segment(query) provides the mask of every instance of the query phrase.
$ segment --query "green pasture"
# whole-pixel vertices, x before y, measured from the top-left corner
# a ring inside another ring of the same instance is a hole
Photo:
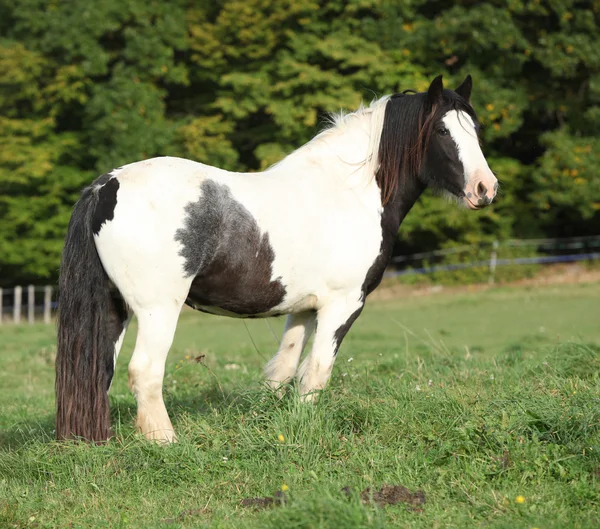
[[[127,364],[135,337],[134,325],[129,331],[111,391],[112,417],[116,438],[103,446],[53,442],[55,328],[41,325],[0,326],[0,527],[147,528],[243,527],[252,528],[359,528],[366,527],[558,529],[600,527],[600,283],[523,288],[508,288],[372,302],[345,339],[330,384],[316,405],[302,405],[293,390],[279,400],[261,385],[262,368],[275,350],[284,320],[241,321],[184,312],[169,359],[163,392],[180,442],[166,447],[141,440],[132,429],[135,403],[127,388]],[[385,484],[403,486],[416,494],[412,501],[380,506],[364,500]],[[284,489],[283,500],[278,497],[267,507],[251,498],[270,497]]]

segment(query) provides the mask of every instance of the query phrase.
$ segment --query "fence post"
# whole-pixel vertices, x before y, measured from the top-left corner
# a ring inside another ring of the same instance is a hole
[[[51,323],[51,308],[52,290],[52,286],[44,286],[44,305],[43,320],[45,324]]]
[[[4,289],[0,288],[0,325],[2,324],[3,312],[3,290]]]
[[[17,285],[14,289],[13,317],[13,323],[17,324],[20,323],[21,314],[22,292],[22,287]]]
[[[499,245],[498,241],[494,241],[492,245],[492,250],[490,256],[489,270],[489,274],[488,283],[492,286],[495,282],[495,272],[497,261],[497,250]]]
[[[35,289],[34,285],[29,285],[28,288],[28,323],[32,325],[35,321]]]

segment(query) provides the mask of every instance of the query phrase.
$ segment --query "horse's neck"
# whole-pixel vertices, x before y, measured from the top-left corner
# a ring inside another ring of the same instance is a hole
[[[425,186],[415,179],[415,181],[410,182],[399,185],[398,191],[392,200],[384,206],[384,211],[382,217],[382,227],[386,223],[386,228],[384,228],[384,239],[386,229],[395,237],[403,220],[409,212],[425,189]]]
[[[268,171],[279,172],[282,177],[328,179],[333,187],[339,186],[340,190],[351,188],[356,196],[363,196],[370,204],[374,205],[373,212],[380,220],[382,232],[381,257],[386,265],[391,255],[398,230],[405,217],[423,192],[424,186],[415,178],[400,185],[395,197],[383,207],[380,201],[380,190],[376,182],[377,161],[386,100],[381,100],[380,104],[347,117],[344,122],[321,134],[283,160]]]
[[[423,191],[423,187],[416,182],[412,185],[400,187],[393,200],[384,206],[380,219],[381,225],[381,236],[382,236],[379,254],[370,269],[365,280],[364,287],[366,294],[371,293],[379,284],[390,261],[398,231],[401,223]]]
[[[322,133],[275,165],[269,172],[280,173],[282,177],[307,178],[312,178],[320,180],[327,180],[334,186],[338,185],[342,188],[352,187],[356,190],[374,183],[373,164],[368,163],[371,156],[377,156],[377,151],[374,152],[369,142],[370,134],[370,113],[348,117],[348,121]]]

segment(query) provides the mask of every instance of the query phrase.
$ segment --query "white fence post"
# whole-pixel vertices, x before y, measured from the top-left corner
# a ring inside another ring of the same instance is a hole
[[[21,314],[22,292],[22,287],[17,285],[14,289],[13,317],[13,323],[17,324],[20,323]]]
[[[35,289],[34,285],[28,285],[28,323],[32,325],[35,321]]]
[[[51,308],[52,290],[52,286],[44,286],[44,305],[43,320],[45,324],[51,323]]]
[[[495,273],[497,261],[497,250],[499,245],[498,241],[494,241],[492,246],[492,250],[490,256],[489,270],[489,274],[488,283],[491,285],[495,283]]]

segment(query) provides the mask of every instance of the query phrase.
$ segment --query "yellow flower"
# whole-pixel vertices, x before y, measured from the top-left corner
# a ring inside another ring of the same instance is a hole
[[[520,495],[515,498],[516,503],[523,504],[526,500],[524,496]]]
[[[285,440],[285,438],[283,434],[279,434],[278,436],[278,440],[283,443]]]
[[[490,103],[486,105],[486,110],[490,111],[490,112],[494,110],[494,105]]]
[[[283,484],[281,487],[281,490],[284,492],[289,490],[289,486],[287,484]]]

